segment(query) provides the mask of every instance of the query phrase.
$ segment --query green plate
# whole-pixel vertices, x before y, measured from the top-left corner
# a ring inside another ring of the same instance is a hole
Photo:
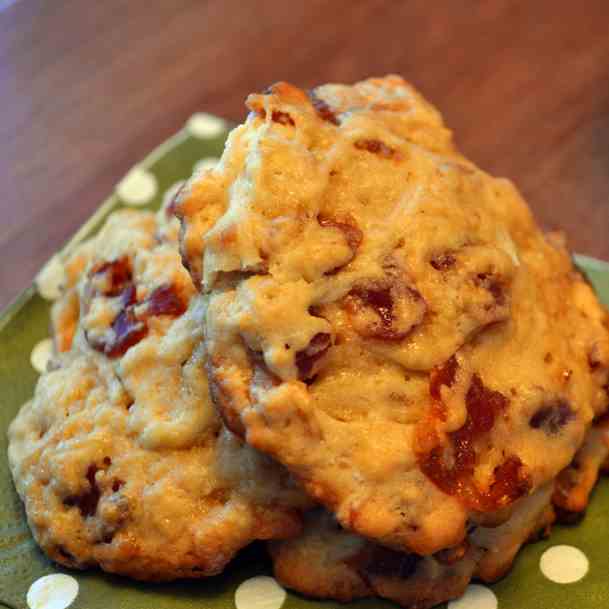
[[[7,451],[6,429],[20,407],[32,394],[38,375],[31,362],[32,349],[48,337],[50,303],[39,294],[49,295],[48,271],[45,280],[25,291],[0,317],[0,605],[13,608],[26,608],[29,589],[31,609],[63,609],[75,594],[71,607],[85,609],[183,609],[195,607],[210,609],[232,609],[235,605],[235,590],[247,579],[271,574],[270,564],[260,546],[246,548],[222,576],[196,581],[183,581],[170,584],[144,584],[94,571],[78,572],[65,570],[48,561],[32,540],[21,505],[11,481],[6,455]],[[464,599],[451,605],[451,609],[573,609],[596,609],[609,606],[609,480],[605,479],[598,485],[586,517],[582,523],[573,527],[556,526],[550,539],[527,546],[519,555],[510,574],[492,587],[472,586]],[[190,119],[184,129],[153,152],[128,174],[115,191],[63,249],[68,251],[96,230],[110,212],[123,206],[134,205],[154,209],[188,177],[198,163],[204,164],[220,156],[228,127],[223,121],[209,115],[197,114]],[[256,579],[248,597],[247,586],[241,590],[239,609],[279,609],[283,596],[267,579]],[[579,255],[576,260],[597,288],[605,302],[609,304],[609,264]],[[282,605],[287,609],[335,609],[346,605],[309,600],[289,592]],[[393,604],[377,599],[370,599],[352,604],[361,609],[389,609]],[[44,576],[53,574],[50,579],[38,581]],[[554,581],[576,580],[569,584]]]

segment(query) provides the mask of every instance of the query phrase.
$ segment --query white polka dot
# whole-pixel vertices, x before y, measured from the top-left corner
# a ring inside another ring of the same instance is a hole
[[[481,585],[469,585],[463,595],[459,598],[448,603],[448,609],[497,609],[498,603],[496,596],[489,588]]]
[[[190,134],[203,140],[217,137],[226,131],[226,123],[220,118],[204,112],[198,112],[191,116],[186,124],[186,127],[190,133]]]
[[[42,297],[48,300],[56,300],[61,294],[61,289],[66,281],[65,269],[59,255],[55,254],[45,265],[38,274],[35,281],[38,291]]]
[[[30,357],[30,361],[33,368],[40,373],[45,372],[47,364],[52,354],[53,348],[53,344],[51,339],[47,338],[36,344],[31,353]]]
[[[73,602],[78,594],[79,587],[76,578],[63,574],[52,574],[40,578],[33,583],[30,587],[27,594],[27,604],[30,609],[65,609]]]
[[[567,545],[557,545],[546,550],[541,557],[540,562],[540,568],[543,574],[550,580],[556,583],[565,584],[572,583],[578,581],[584,577],[588,571],[589,567],[589,562],[587,557],[582,551],[575,547]]]
[[[121,180],[116,189],[118,196],[123,200],[125,204],[135,206],[143,205],[150,202],[156,194],[158,188],[155,176],[149,172],[139,167],[135,167]]]
[[[279,609],[284,603],[286,596],[286,592],[277,582],[274,578],[266,576],[257,576],[243,582],[237,589],[235,593],[235,603],[236,609]]]
[[[219,136],[225,131],[226,127],[225,122],[221,119],[212,115],[204,113],[196,113],[187,121],[187,130],[195,137],[202,139],[211,139]]]
[[[217,165],[220,160],[216,157],[207,157],[203,158],[196,162],[193,168],[193,173],[197,174],[207,170],[214,169]]]
[[[166,190],[163,196],[162,205],[162,209],[166,209],[180,189],[184,185],[185,181],[182,180],[174,183]]]

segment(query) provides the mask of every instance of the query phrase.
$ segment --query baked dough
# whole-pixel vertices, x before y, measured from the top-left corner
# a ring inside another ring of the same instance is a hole
[[[549,483],[570,463],[594,417],[607,409],[609,369],[608,314],[573,265],[560,237],[541,233],[521,196],[508,180],[492,178],[458,153],[438,112],[401,78],[390,76],[349,85],[326,85],[307,93],[283,82],[248,98],[248,120],[230,134],[221,162],[212,170],[191,179],[174,205],[182,222],[181,249],[184,261],[206,301],[205,329],[210,390],[227,425],[254,447],[274,457],[296,475],[311,496],[326,506],[345,528],[400,551],[428,555],[464,542],[468,524],[497,524],[506,520],[518,503]]]
[[[121,211],[111,216],[97,237],[77,250],[67,262],[69,280],[56,310],[62,310],[63,325],[55,321],[57,352],[48,371],[40,377],[32,400],[23,407],[9,429],[9,461],[16,488],[24,503],[30,528],[38,544],[53,560],[72,568],[96,567],[148,581],[216,575],[239,549],[254,539],[280,538],[297,534],[301,527],[300,510],[311,505],[284,470],[225,430],[209,399],[203,359],[203,304],[181,262],[175,241],[159,239],[155,216],[147,212]]]

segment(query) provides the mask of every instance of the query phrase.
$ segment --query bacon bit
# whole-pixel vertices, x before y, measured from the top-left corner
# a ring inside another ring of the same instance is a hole
[[[297,352],[295,358],[295,362],[299,372],[299,378],[302,380],[310,378],[317,372],[316,365],[328,350],[332,343],[331,335],[327,333],[317,333],[311,340],[308,346],[303,350]]]
[[[423,319],[426,309],[426,305],[420,294],[415,290],[408,287],[398,278],[378,281],[373,281],[368,284],[354,287],[345,299],[345,305],[350,315],[355,330],[363,337],[392,341],[399,341],[404,339]]]
[[[464,428],[469,436],[472,438],[478,437],[482,434],[491,430],[494,424],[496,418],[501,412],[507,408],[509,401],[504,395],[499,392],[491,390],[485,387],[478,375],[474,373],[466,398],[466,403],[468,415]]]
[[[354,142],[355,149],[363,150],[380,156],[387,159],[397,159],[401,158],[400,153],[379,140],[373,139],[361,139]]]
[[[570,405],[565,399],[559,399],[554,402],[544,405],[538,409],[529,421],[529,425],[534,429],[542,429],[547,435],[557,435],[565,425],[576,416]]]
[[[314,90],[311,90],[307,92],[312,105],[319,117],[323,120],[331,123],[338,126],[340,124],[338,118],[334,112],[326,102],[317,96]]]
[[[116,493],[117,492],[123,487],[125,483],[123,480],[119,479],[114,479],[113,482],[112,487],[112,491]]]
[[[494,474],[494,481],[489,490],[485,506],[489,511],[509,505],[529,491],[531,487],[530,479],[522,473],[523,465],[520,459],[516,456],[510,456],[506,461],[495,469]]]
[[[165,285],[157,288],[146,298],[146,313],[149,315],[167,315],[178,316],[184,313],[187,307],[186,304],[176,292],[174,285]]]
[[[100,262],[93,266],[89,272],[89,278],[96,277],[95,285],[98,286],[98,279],[100,279],[102,284],[105,284],[100,292],[106,296],[117,296],[126,289],[132,281],[132,273],[130,261],[127,256],[113,261]],[[105,276],[103,278],[99,278],[100,274]]]
[[[93,340],[87,339],[93,348],[111,358],[123,355],[128,349],[136,344],[148,334],[148,327],[146,321],[135,314],[135,307],[137,303],[137,291],[135,285],[131,284],[125,288],[120,296],[122,308],[111,324],[114,335],[111,340]],[[176,292],[175,286],[171,285],[157,287],[145,300],[145,310],[144,315],[151,316],[165,315],[178,316],[185,312],[187,305]]]
[[[480,489],[473,478],[477,458],[475,442],[491,430],[497,417],[508,407],[509,400],[499,392],[488,389],[477,374],[474,374],[466,396],[467,417],[465,423],[459,430],[448,434],[449,443],[446,447],[442,446],[436,432],[437,443],[432,449],[419,453],[419,465],[423,473],[441,490],[450,495],[454,495],[471,508],[481,511],[494,511],[509,504],[527,492],[530,487],[530,481],[523,469],[523,464],[517,456],[510,456],[494,470],[494,480],[487,490]],[[445,366],[436,373],[438,379],[444,377],[450,381],[453,363]],[[434,384],[430,383],[430,393],[435,400],[439,399],[441,383],[437,379]],[[427,429],[420,429],[419,436],[429,442],[429,438],[433,437]],[[450,449],[452,453],[451,464],[447,464],[445,452]],[[420,441],[420,447],[427,446]]]
[[[277,110],[273,110],[272,115],[272,121],[286,126],[288,125],[295,126],[295,122],[289,113]]]
[[[441,271],[447,270],[453,267],[457,259],[450,253],[444,253],[446,254],[441,254],[432,258],[430,262],[431,266],[436,270]]]
[[[430,395],[436,400],[441,400],[441,387],[444,386],[451,388],[454,383],[459,366],[455,354],[440,366],[433,368],[430,374]]]
[[[82,494],[66,497],[63,502],[65,506],[76,506],[79,510],[84,518],[95,514],[101,494],[95,478],[98,469],[95,464],[90,464],[87,470],[86,477],[89,484],[89,489]]]

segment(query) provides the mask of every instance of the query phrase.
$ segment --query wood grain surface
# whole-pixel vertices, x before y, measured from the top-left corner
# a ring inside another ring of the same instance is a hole
[[[243,116],[245,95],[281,78],[306,87],[329,81],[349,82],[368,76],[396,72],[405,76],[440,108],[464,152],[488,171],[514,179],[544,226],[565,228],[575,250],[609,260],[609,2],[605,0],[446,1],[308,0],[303,2],[267,0],[103,0],[20,0],[0,13],[0,308],[29,284],[44,261],[78,228],[132,165],[179,128],[192,113],[203,110],[239,121]]]

